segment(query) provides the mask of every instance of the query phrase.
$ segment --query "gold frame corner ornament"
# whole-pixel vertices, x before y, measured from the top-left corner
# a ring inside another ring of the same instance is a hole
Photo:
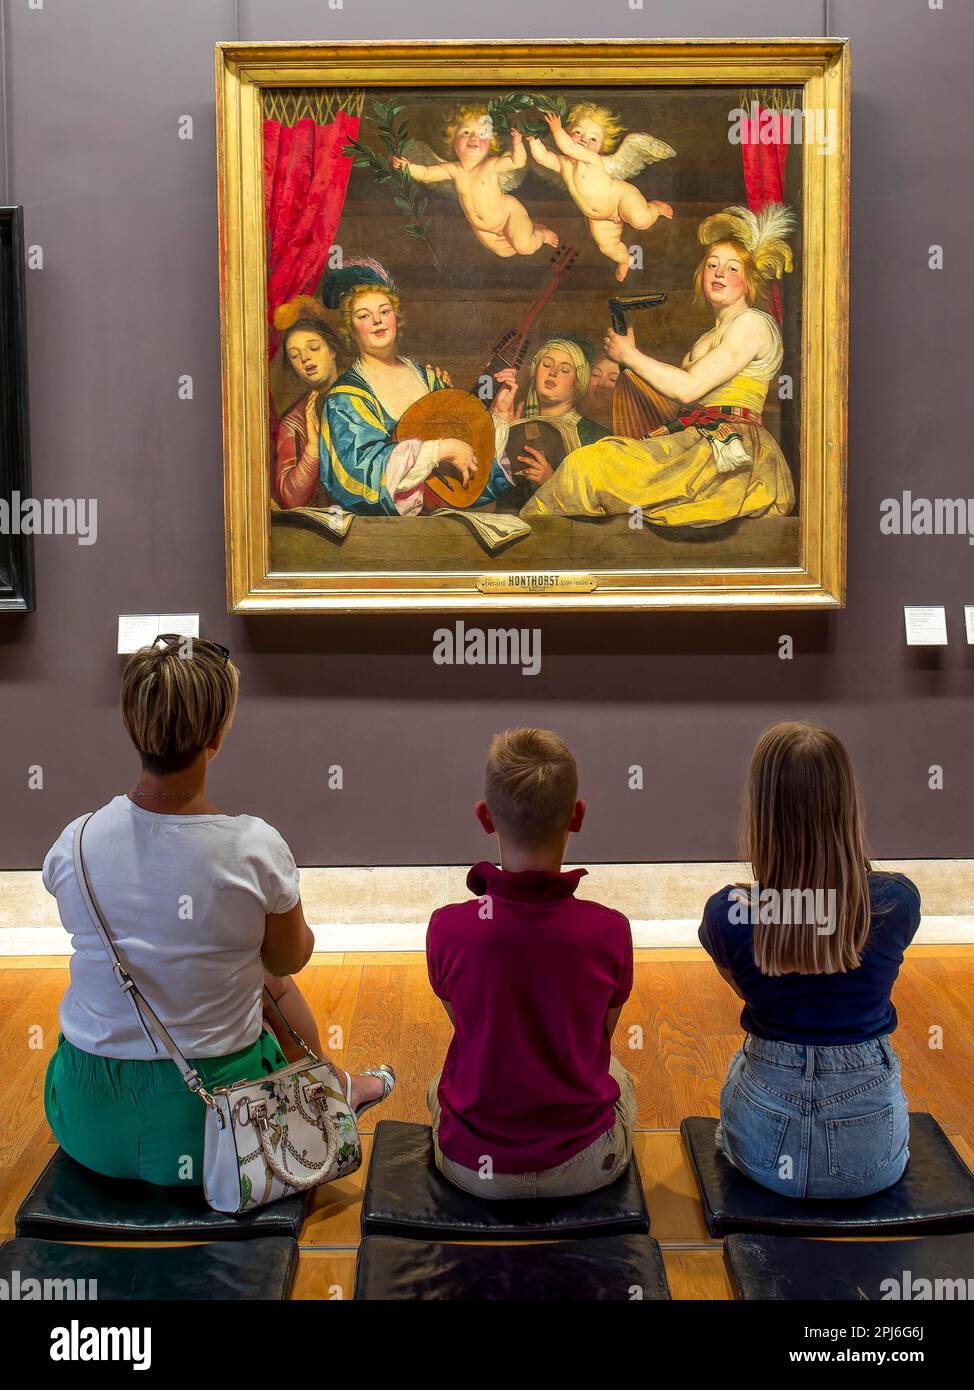
[[[225,516],[228,610],[234,613],[401,612],[704,609],[827,609],[844,607],[846,586],[849,178],[850,154],[850,44],[846,38],[815,39],[499,42],[455,42],[217,43],[215,57]],[[605,571],[540,591],[517,584],[483,593],[479,574],[446,570],[422,573],[343,572],[286,574],[271,571],[265,246],[262,177],[262,88],[296,86],[454,86],[458,69],[468,85],[508,87],[544,81],[547,85],[717,85],[744,88],[781,85],[802,89],[803,102],[835,121],[835,149],[803,160],[803,261],[800,562],[788,568]]]

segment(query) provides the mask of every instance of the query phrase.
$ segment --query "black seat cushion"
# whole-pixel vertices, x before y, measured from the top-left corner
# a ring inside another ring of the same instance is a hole
[[[359,1247],[354,1299],[368,1301],[407,1300],[496,1301],[599,1301],[668,1300],[670,1295],[659,1244],[648,1235],[625,1235],[524,1245],[466,1245],[383,1236],[367,1236]]]
[[[724,1239],[724,1257],[737,1298],[745,1300],[770,1300],[881,1301],[885,1298],[967,1298],[974,1285],[974,1234],[928,1236],[917,1239],[869,1241],[794,1240],[788,1237],[738,1233]],[[950,1281],[953,1292],[948,1294],[946,1286],[935,1281]],[[919,1281],[930,1281],[927,1288]],[[957,1292],[958,1279],[963,1291]]]
[[[55,1281],[61,1298],[81,1295],[86,1300],[283,1300],[288,1297],[297,1268],[298,1246],[294,1238],[266,1237],[243,1243],[220,1242],[181,1247],[153,1248],[88,1246],[25,1238],[12,1239],[0,1246],[0,1275],[9,1285],[16,1279],[20,1297],[44,1297],[44,1280]],[[69,1292],[62,1281],[77,1281]],[[28,1286],[26,1280],[40,1281],[36,1286]]]
[[[700,1189],[708,1231],[715,1237],[736,1232],[774,1232],[793,1235],[890,1235],[974,1231],[974,1179],[933,1117],[924,1113],[910,1114],[910,1159],[903,1177],[892,1187],[868,1197],[848,1199],[795,1199],[766,1190],[733,1167],[714,1145],[716,1119],[699,1117],[684,1119],[680,1128]]]
[[[364,1195],[361,1223],[363,1236],[377,1234],[448,1240],[524,1240],[648,1232],[649,1220],[638,1172],[634,1160],[623,1175],[608,1187],[584,1196],[560,1199],[493,1200],[476,1198],[451,1185],[435,1168],[430,1125],[387,1120],[377,1124]]]
[[[20,1207],[16,1219],[16,1235],[57,1240],[116,1239],[149,1240],[217,1240],[249,1238],[259,1236],[287,1236],[298,1238],[306,1205],[304,1195],[287,1198],[242,1216],[215,1213],[207,1206],[201,1188],[181,1187],[169,1188],[136,1181],[124,1181],[103,1177],[80,1165],[59,1149],[44,1169]]]

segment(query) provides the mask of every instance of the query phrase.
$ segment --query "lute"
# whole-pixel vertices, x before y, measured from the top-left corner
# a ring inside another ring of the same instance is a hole
[[[456,475],[433,472],[425,482],[429,504],[434,507],[443,504],[462,509],[469,507],[478,501],[487,485],[494,457],[494,426],[490,413],[478,394],[484,376],[493,378],[504,369],[520,367],[526,355],[531,329],[558,287],[565,272],[573,265],[579,254],[576,248],[564,245],[557,250],[538,295],[515,326],[507,330],[495,344],[484,370],[470,391],[448,388],[431,392],[413,404],[398,421],[395,433],[396,440],[458,438],[469,444],[476,454],[477,470],[471,481],[464,485]]]
[[[612,429],[615,436],[639,439],[644,438],[652,430],[675,418],[679,411],[679,403],[664,396],[626,367],[621,371],[612,401]],[[612,327],[616,333],[625,334],[627,330],[626,314],[630,311],[658,307],[667,301],[666,292],[649,292],[641,294],[618,296],[609,300],[609,308]]]

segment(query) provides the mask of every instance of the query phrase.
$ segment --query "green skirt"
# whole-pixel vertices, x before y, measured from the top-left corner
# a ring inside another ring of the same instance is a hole
[[[61,1147],[79,1163],[105,1176],[122,1179],[139,1179],[162,1186],[202,1186],[205,1103],[188,1090],[172,1060],[122,1060],[86,1053],[60,1036],[46,1073],[44,1100],[47,1120]],[[267,1074],[288,1065],[276,1039],[266,1028],[252,1046],[223,1057],[190,1059],[206,1090]]]

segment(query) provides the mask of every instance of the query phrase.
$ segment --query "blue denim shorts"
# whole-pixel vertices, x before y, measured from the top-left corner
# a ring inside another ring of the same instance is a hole
[[[762,1040],[749,1035],[731,1062],[721,1093],[717,1146],[734,1165],[764,1187],[786,1195],[813,1198],[852,1198],[877,1192],[897,1182],[907,1166],[909,1130],[907,1100],[902,1089],[899,1060],[886,1036],[854,1045],[819,1046]]]

